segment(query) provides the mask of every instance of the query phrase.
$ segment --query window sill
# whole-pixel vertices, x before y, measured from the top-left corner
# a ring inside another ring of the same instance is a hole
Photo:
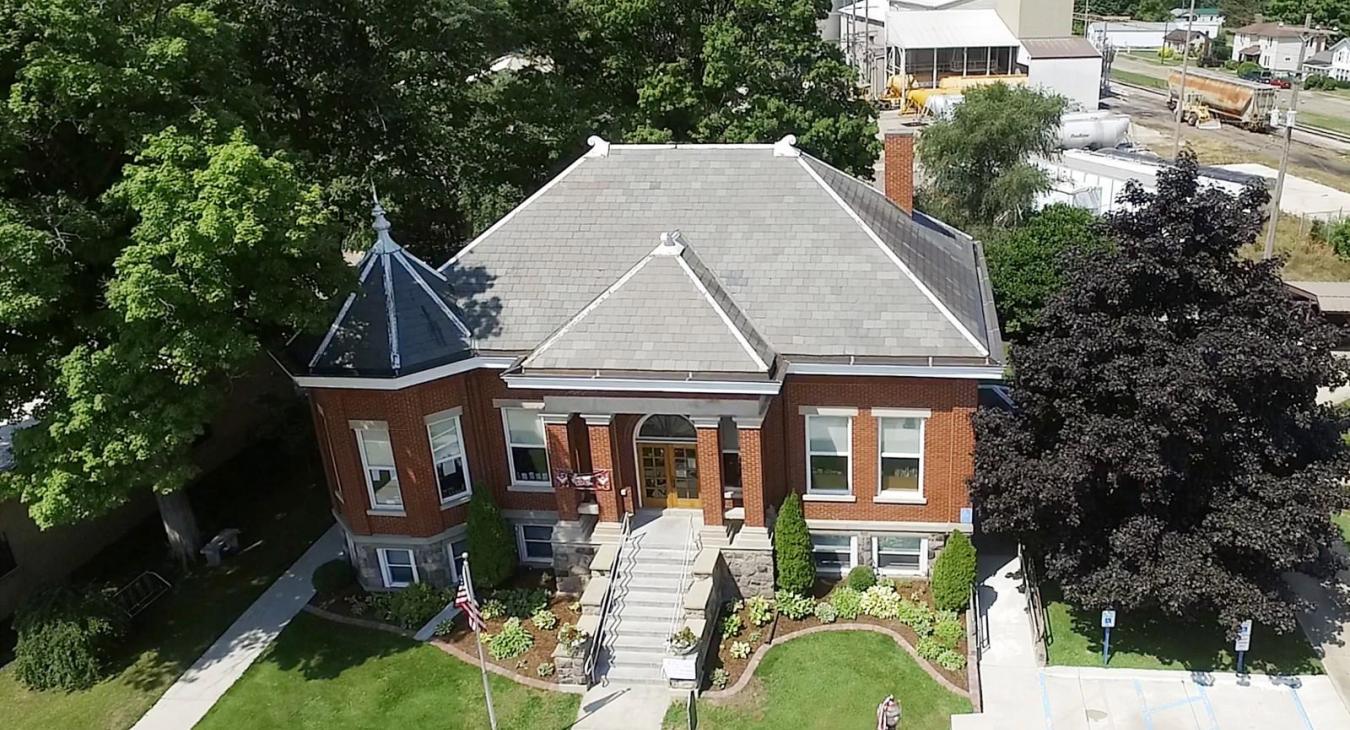
[[[878,494],[873,499],[873,503],[892,504],[924,505],[928,502],[923,495],[896,495]]]
[[[507,490],[511,492],[540,493],[553,493],[554,490],[551,484],[538,484],[514,483],[508,486]]]
[[[408,515],[404,509],[368,509],[366,513],[371,516],[406,517]]]
[[[810,493],[808,492],[802,496],[802,501],[835,502],[857,502],[857,497],[851,494],[840,494]]]
[[[470,500],[471,494],[467,493],[441,503],[440,508],[442,511],[447,510],[460,505],[467,504]]]

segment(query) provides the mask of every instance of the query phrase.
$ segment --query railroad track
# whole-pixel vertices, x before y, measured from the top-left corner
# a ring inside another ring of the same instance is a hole
[[[1346,144],[1350,144],[1350,135],[1335,131],[1296,123],[1295,130],[1312,136],[1320,137]],[[1133,90],[1160,97],[1168,97],[1167,93],[1160,89],[1135,84],[1118,80],[1113,78],[1109,82],[1114,85],[1119,85]]]

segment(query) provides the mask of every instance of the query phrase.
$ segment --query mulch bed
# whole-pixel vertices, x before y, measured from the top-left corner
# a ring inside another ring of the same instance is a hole
[[[707,679],[717,667],[725,669],[729,675],[728,687],[734,685],[739,679],[760,645],[771,642],[774,636],[784,636],[809,627],[827,625],[812,616],[799,620],[778,616],[775,622],[763,627],[755,627],[749,622],[748,611],[741,611],[744,628],[739,636],[723,639],[719,630],[713,637],[715,645],[711,647],[705,677],[705,690],[708,686]],[[917,647],[918,636],[912,629],[898,621],[880,619],[860,614],[857,618],[847,622],[873,625],[888,628],[900,634],[911,647]],[[922,601],[931,607],[932,601],[929,585],[926,581],[914,581],[896,580],[897,592],[904,597]],[[965,670],[953,672],[933,663],[923,663],[955,685],[968,691],[968,678]],[[812,596],[818,602],[824,600],[836,585],[820,581],[813,589]],[[744,659],[733,657],[730,652],[732,642],[750,643],[751,655]],[[963,637],[956,650],[965,657],[967,649],[967,642]],[[757,641],[750,641],[756,630],[760,634]],[[959,617],[964,626],[965,616],[963,611]]]

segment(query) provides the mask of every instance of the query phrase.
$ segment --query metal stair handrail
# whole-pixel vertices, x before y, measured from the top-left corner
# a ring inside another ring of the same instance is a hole
[[[677,585],[677,598],[673,605],[671,617],[665,641],[666,649],[669,653],[671,639],[678,629],[677,625],[683,612],[683,602],[682,598],[691,563],[689,551],[695,547],[698,536],[692,518],[689,522],[689,529],[682,556],[681,565],[681,571]]]
[[[605,633],[605,625],[610,609],[615,586],[618,580],[617,574],[622,561],[624,550],[629,541],[632,513],[626,512],[621,522],[619,542],[610,576],[610,580],[603,597],[596,629],[593,637],[592,650],[586,660],[584,667],[584,674],[589,682],[594,683],[594,674]]]

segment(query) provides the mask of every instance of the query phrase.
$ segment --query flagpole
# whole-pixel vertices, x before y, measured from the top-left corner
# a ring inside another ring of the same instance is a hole
[[[479,660],[485,699],[491,730],[497,730],[497,724],[484,653],[481,638],[481,634],[476,623],[469,621],[474,631],[477,650]],[[466,552],[463,557],[463,565],[462,576],[471,601],[476,602],[469,570],[468,554]]]

